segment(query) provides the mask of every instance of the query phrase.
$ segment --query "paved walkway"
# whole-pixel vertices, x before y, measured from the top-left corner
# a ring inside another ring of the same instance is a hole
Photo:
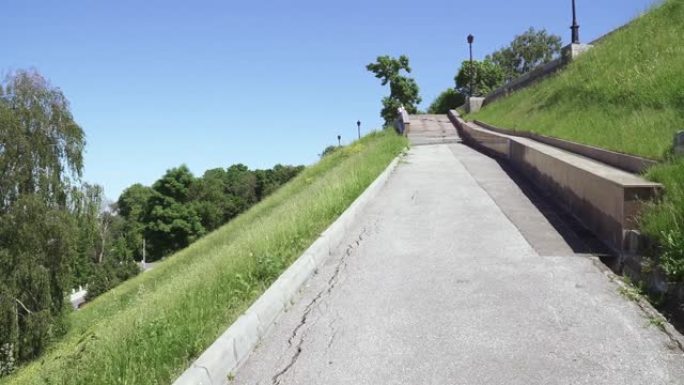
[[[684,356],[682,350],[631,301],[624,297],[595,259],[584,255],[584,242],[553,215],[552,210],[529,198],[497,162],[451,139],[452,132],[441,142],[433,136],[430,145],[414,146],[391,177],[378,199],[371,203],[355,229],[351,229],[344,244],[312,280],[292,308],[279,321],[230,382],[238,384],[560,384],[684,384]],[[435,132],[443,128],[440,117],[419,123]],[[425,144],[425,132],[414,132],[412,140]]]

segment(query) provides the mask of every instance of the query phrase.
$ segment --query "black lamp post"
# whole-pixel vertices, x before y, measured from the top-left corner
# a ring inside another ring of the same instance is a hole
[[[361,122],[359,121],[357,121],[358,138],[359,140],[360,138],[360,130]]]
[[[573,20],[572,25],[570,28],[572,32],[572,38],[571,40],[572,44],[580,44],[579,33],[579,26],[577,23],[576,13],[575,0],[572,0],[572,8]]]
[[[473,57],[472,44],[474,40],[474,36],[470,33],[467,37],[467,41],[469,45],[470,69],[470,75],[469,96],[471,96],[472,98],[473,92]]]
[[[341,145],[341,135],[337,135],[338,143],[338,147],[342,146]]]

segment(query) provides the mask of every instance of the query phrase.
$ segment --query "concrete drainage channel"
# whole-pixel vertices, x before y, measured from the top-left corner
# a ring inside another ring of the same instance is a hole
[[[226,383],[257,345],[277,319],[290,305],[306,282],[340,244],[345,234],[353,225],[356,219],[370,201],[376,197],[396,167],[402,155],[398,155],[380,175],[344,212],[244,313],[211,345],[191,365],[174,383],[174,385],[217,385]]]

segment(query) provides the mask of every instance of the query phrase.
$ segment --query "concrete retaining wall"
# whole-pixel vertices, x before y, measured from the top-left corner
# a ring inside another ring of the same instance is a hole
[[[346,232],[351,228],[368,203],[377,196],[398,163],[397,157],[383,172],[345,211],[249,308],[246,312],[237,319],[212,345],[208,347],[174,383],[174,385],[216,385],[228,383],[229,378],[246,359],[276,320],[290,305],[302,286],[339,246]]]
[[[549,193],[584,225],[608,246],[622,256],[634,251],[633,234],[638,231],[636,221],[643,203],[656,197],[663,186],[626,172],[585,157],[562,150],[527,138],[501,134],[462,120],[456,111],[449,111],[449,118],[457,128],[463,140],[467,143],[508,161],[541,189]]]
[[[631,173],[642,173],[648,168],[657,164],[657,161],[627,154],[619,153],[596,147],[556,138],[549,137],[534,133],[497,127],[475,119],[475,123],[494,132],[507,135],[527,138],[556,147],[593,159]]]

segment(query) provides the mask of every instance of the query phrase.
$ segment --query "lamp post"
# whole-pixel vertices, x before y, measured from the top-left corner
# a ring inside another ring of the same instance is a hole
[[[342,146],[341,145],[341,135],[337,135],[338,143],[338,147]]]
[[[572,8],[573,20],[572,25],[570,28],[572,32],[572,35],[571,40],[572,44],[580,44],[579,33],[579,25],[577,24],[576,11],[575,0],[572,0]]]
[[[359,140],[360,138],[360,130],[361,122],[359,121],[357,121],[358,138]]]
[[[472,98],[473,92],[473,59],[472,48],[472,44],[474,40],[474,36],[470,33],[467,37],[467,41],[469,45],[470,69],[470,75],[469,96],[471,96]]]

